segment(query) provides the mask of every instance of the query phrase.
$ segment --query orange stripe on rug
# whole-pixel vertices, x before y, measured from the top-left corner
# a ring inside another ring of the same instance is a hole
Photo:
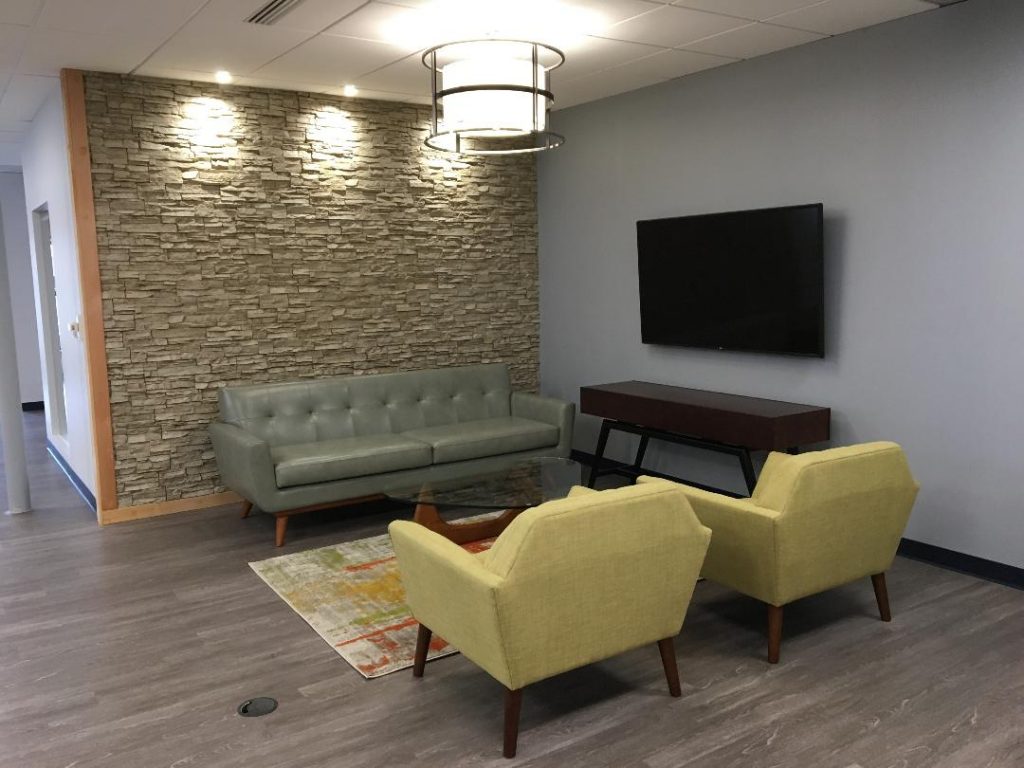
[[[353,572],[372,569],[380,565],[395,560],[394,556],[384,558],[372,561],[345,566],[344,570],[348,572]]]
[[[411,617],[402,622],[375,630],[371,632],[335,644],[335,647],[341,647],[346,645],[390,632],[406,628],[418,624],[417,620]]]

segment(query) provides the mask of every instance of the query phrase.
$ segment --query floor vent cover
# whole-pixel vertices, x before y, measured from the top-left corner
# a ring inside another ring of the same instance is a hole
[[[257,717],[269,714],[275,710],[278,705],[275,699],[267,697],[257,697],[245,701],[238,706],[237,710],[238,714],[244,717]]]

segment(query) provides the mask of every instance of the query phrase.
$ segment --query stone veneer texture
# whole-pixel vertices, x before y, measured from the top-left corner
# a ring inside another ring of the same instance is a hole
[[[102,285],[119,505],[129,506],[222,491],[206,429],[217,414],[217,388],[229,385],[499,361],[508,362],[516,388],[537,389],[539,326],[535,164],[531,156],[453,160],[422,147],[430,110],[422,106],[311,94],[89,73],[85,82]]]

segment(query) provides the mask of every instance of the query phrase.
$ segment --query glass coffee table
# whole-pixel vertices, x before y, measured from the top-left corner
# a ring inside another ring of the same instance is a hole
[[[385,494],[392,500],[416,506],[413,520],[459,544],[498,536],[521,511],[547,501],[565,497],[573,486],[581,484],[581,465],[570,459],[541,457],[520,461],[500,470],[475,474],[446,476],[446,465],[438,465],[436,476],[413,486],[392,489]],[[505,510],[503,514],[485,520],[465,523],[447,522],[440,516],[442,510]]]

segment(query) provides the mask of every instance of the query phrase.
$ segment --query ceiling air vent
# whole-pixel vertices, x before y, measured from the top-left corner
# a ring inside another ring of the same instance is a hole
[[[246,18],[246,22],[255,24],[266,25],[273,25],[278,21],[286,14],[292,10],[305,0],[269,0],[248,17]]]

